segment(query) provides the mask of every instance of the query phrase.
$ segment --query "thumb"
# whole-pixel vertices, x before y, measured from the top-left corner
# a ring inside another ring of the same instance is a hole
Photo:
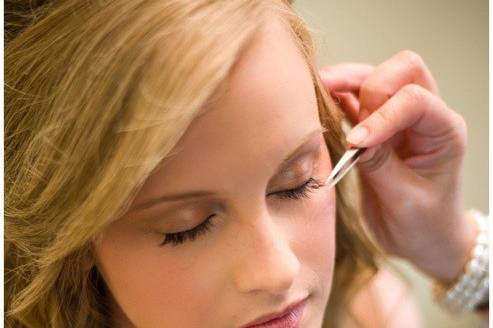
[[[414,173],[405,165],[393,149],[390,140],[385,143],[369,148],[363,153],[358,161],[357,165],[360,173],[365,182],[372,186],[378,195],[384,198],[388,195],[393,199],[399,198],[399,195],[405,195],[402,190],[412,185]]]

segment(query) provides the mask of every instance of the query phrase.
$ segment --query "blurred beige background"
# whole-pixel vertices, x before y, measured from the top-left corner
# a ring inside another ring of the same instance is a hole
[[[442,97],[450,107],[460,113],[465,119],[468,125],[468,152],[466,156],[464,178],[466,206],[476,208],[489,214],[488,203],[488,2],[484,0],[423,0],[405,1],[375,0],[371,1],[357,0],[295,0],[295,9],[317,33],[315,37],[318,44],[318,63],[319,67],[345,61],[367,62],[376,66],[400,50],[409,49],[421,55],[437,82]],[[406,263],[395,261],[410,280],[422,311],[424,327],[448,328],[461,327],[481,327],[478,318],[471,314],[452,317],[432,302],[429,280]]]

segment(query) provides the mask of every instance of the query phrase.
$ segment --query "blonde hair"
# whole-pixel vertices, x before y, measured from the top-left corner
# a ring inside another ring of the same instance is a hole
[[[5,93],[5,244],[6,326],[11,327],[106,327],[111,325],[108,310],[110,294],[92,262],[94,245],[107,225],[124,213],[147,178],[170,152],[221,82],[225,80],[242,51],[273,10],[288,26],[304,55],[313,77],[322,123],[329,131],[324,135],[334,163],[344,152],[344,138],[341,128],[342,113],[324,90],[314,65],[314,49],[309,29],[286,2],[271,0],[216,1],[206,0],[185,1],[141,0],[98,1],[69,0],[53,2],[26,0],[6,2]],[[325,327],[335,326],[347,307],[347,301],[361,283],[377,270],[377,249],[366,236],[355,200],[351,194],[351,181],[345,179],[337,185],[336,263],[331,297],[327,307]]]

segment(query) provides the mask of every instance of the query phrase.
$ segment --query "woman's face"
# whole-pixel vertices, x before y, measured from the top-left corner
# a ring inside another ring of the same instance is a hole
[[[294,302],[308,296],[300,327],[320,327],[331,287],[335,246],[335,191],[326,187],[293,193],[288,192],[305,184],[311,177],[320,180],[329,175],[331,166],[328,150],[324,142],[312,80],[302,55],[288,33],[279,22],[272,20],[256,37],[245,51],[225,84],[221,87],[222,97],[204,107],[204,114],[195,120],[177,146],[175,155],[169,159],[149,178],[128,212],[109,227],[97,249],[97,265],[115,300],[113,317],[121,322],[117,327],[213,327],[222,328],[241,327],[263,315],[281,311]],[[206,227],[193,238],[167,237],[162,246],[166,234],[189,230],[200,225]]]

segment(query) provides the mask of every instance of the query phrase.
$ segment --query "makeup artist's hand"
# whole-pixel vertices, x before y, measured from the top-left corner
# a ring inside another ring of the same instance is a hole
[[[467,134],[465,121],[440,98],[437,86],[431,74],[420,56],[410,51],[401,51],[377,67],[355,63],[344,63],[323,68],[320,73],[324,85],[343,109],[355,126],[347,137],[348,143],[358,147],[369,147],[357,164],[362,178],[365,218],[382,248],[394,255],[408,259],[426,273],[445,282],[451,282],[460,274],[472,248],[476,232],[474,221],[466,215],[463,203],[462,173]]]

